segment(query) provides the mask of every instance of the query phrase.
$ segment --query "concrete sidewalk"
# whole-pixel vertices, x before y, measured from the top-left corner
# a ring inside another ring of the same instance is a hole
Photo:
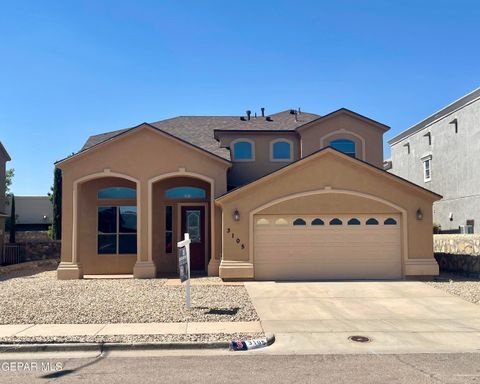
[[[187,322],[185,323],[131,323],[97,324],[28,324],[0,325],[0,337],[53,337],[76,336],[100,336],[123,335],[167,335],[172,334],[179,335],[232,333],[252,333],[263,332],[260,322]]]

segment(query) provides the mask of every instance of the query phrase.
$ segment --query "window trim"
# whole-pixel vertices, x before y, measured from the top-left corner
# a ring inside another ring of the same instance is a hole
[[[232,161],[239,162],[254,162],[256,157],[255,154],[255,143],[253,140],[246,138],[238,138],[234,140],[230,143]],[[236,158],[235,149],[235,144],[239,143],[242,142],[247,142],[251,144],[252,153],[252,157],[249,159],[238,159]]]
[[[270,142],[270,154],[269,158],[271,162],[289,162],[293,161],[293,141],[289,139],[283,138],[278,138],[271,141]],[[290,144],[290,151],[289,158],[287,159],[278,159],[274,158],[274,146],[276,143],[280,143],[283,142]]]
[[[432,155],[428,155],[423,157],[422,156],[423,174],[424,182],[430,182],[432,179]],[[426,166],[428,162],[428,177],[427,174],[427,168]]]

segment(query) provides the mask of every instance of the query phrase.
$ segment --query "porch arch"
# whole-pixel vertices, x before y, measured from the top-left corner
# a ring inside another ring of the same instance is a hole
[[[137,207],[141,207],[141,185],[140,180],[129,175],[105,169],[104,171],[84,176],[78,179],[73,182],[73,188],[72,225],[72,264],[80,264],[78,258],[78,189],[79,185],[83,184],[90,181],[107,177],[116,178],[127,180],[135,183],[136,187],[136,203]],[[141,209],[137,209],[137,261],[139,261],[142,249],[141,248]]]
[[[182,169],[178,171],[163,174],[150,178],[148,181],[148,204],[149,208],[148,213],[148,231],[147,235],[148,241],[148,261],[153,263],[153,236],[152,232],[153,228],[153,216],[152,212],[153,202],[153,187],[154,183],[170,178],[181,177],[189,177],[207,182],[210,186],[210,197],[209,202],[210,208],[209,212],[210,222],[210,251],[211,249],[210,261],[214,259],[216,253],[215,240],[215,213],[214,211],[215,207],[214,203],[215,183],[214,179],[202,174],[187,171]]]

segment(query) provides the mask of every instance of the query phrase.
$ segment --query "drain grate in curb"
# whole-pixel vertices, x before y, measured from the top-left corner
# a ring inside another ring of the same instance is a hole
[[[364,336],[354,335],[356,336],[352,336],[348,337],[349,340],[360,343],[367,343],[372,341],[372,339],[368,337]]]

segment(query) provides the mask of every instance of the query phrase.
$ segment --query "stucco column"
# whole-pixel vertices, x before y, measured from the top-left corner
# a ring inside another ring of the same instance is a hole
[[[219,272],[221,252],[222,230],[222,223],[221,208],[215,205],[214,201],[212,198],[210,202],[211,222],[211,228],[210,226],[211,234],[211,251],[210,260],[208,266],[208,276],[218,276]]]
[[[81,184],[71,182],[70,180],[64,178],[62,185],[62,234],[61,261],[57,270],[57,277],[59,280],[78,279],[83,278],[83,271],[77,255],[78,219],[77,215],[78,209],[78,194],[81,193]]]
[[[156,268],[154,263],[153,263],[151,251],[149,245],[149,239],[152,229],[149,224],[149,219],[151,216],[151,186],[146,180],[142,180],[137,183],[137,260],[133,272],[135,278],[156,278]]]

